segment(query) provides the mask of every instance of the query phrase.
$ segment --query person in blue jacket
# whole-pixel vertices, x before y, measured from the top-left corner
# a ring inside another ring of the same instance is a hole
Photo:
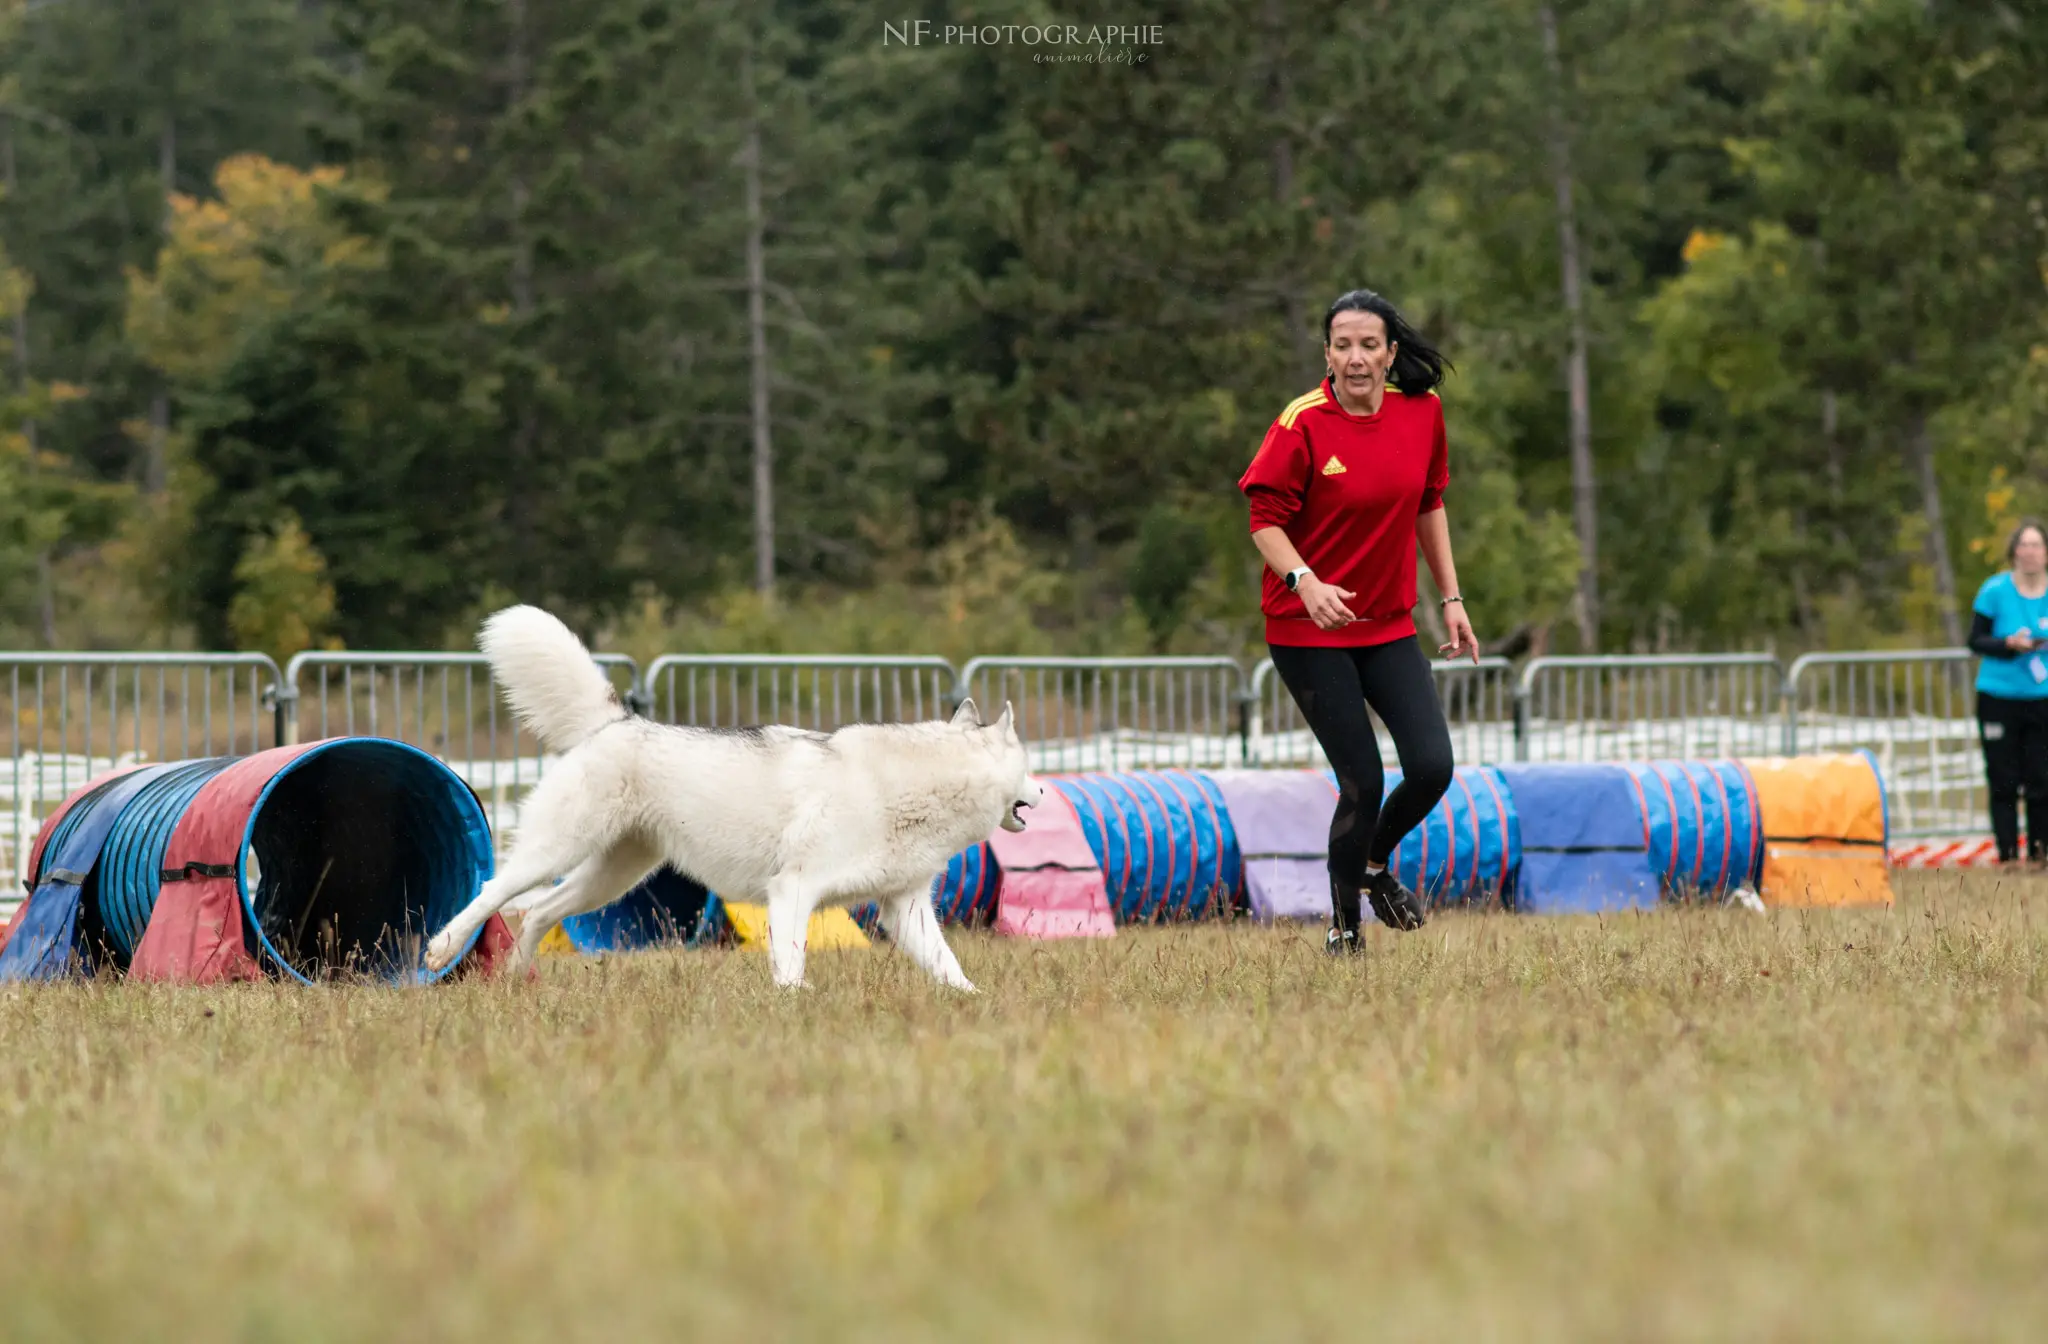
[[[2048,859],[2048,528],[2030,518],[2017,525],[2007,544],[2008,570],[1986,580],[1975,598],[1969,648],[1982,657],[1976,683],[1980,740],[1985,762],[1993,832],[2001,862],[2015,863],[2019,860],[2018,801],[2022,791],[2026,796],[2028,857],[2036,864]]]

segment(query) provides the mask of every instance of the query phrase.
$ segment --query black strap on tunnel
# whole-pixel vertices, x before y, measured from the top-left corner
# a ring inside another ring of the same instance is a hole
[[[221,878],[234,876],[237,870],[233,864],[210,864],[192,861],[179,868],[160,869],[160,880],[167,883],[198,878]]]
[[[1880,840],[1834,836],[1791,836],[1765,835],[1765,843],[1829,845],[1835,845],[1847,847],[1882,847],[1884,842]]]
[[[54,882],[65,885],[83,886],[87,879],[87,873],[64,869],[53,869],[43,872],[41,880],[45,882]]]

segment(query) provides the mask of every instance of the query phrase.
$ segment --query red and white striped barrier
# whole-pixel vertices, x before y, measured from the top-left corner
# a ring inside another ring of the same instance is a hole
[[[1934,840],[1893,845],[1890,850],[1891,866],[1904,868],[1996,867],[1998,859],[1995,839],[1988,837]]]

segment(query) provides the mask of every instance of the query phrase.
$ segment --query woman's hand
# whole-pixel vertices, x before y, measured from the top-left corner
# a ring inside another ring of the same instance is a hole
[[[2032,648],[2034,644],[2030,631],[2020,630],[2005,637],[2004,641],[2007,647],[2017,652],[2025,652]]]
[[[1480,656],[1480,647],[1462,602],[1451,602],[1445,608],[1445,623],[1450,642],[1439,649],[1440,653],[1452,660],[1468,655],[1476,665]]]
[[[1331,630],[1340,629],[1357,619],[1345,603],[1355,597],[1355,593],[1330,584],[1326,584],[1310,576],[1301,581],[1298,592],[1310,617],[1320,629]]]

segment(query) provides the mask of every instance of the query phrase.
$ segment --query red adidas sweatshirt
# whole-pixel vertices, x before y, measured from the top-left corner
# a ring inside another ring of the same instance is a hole
[[[1268,566],[1264,568],[1262,602],[1269,645],[1345,647],[1373,645],[1415,635],[1417,517],[1439,508],[1448,482],[1447,444],[1441,403],[1434,393],[1409,396],[1388,385],[1377,414],[1354,415],[1341,407],[1327,378],[1322,386],[1290,403],[1274,422],[1238,485],[1250,502],[1250,531],[1281,526],[1318,579],[1356,594],[1347,604],[1359,619],[1339,630],[1321,630],[1307,614],[1303,603]]]

